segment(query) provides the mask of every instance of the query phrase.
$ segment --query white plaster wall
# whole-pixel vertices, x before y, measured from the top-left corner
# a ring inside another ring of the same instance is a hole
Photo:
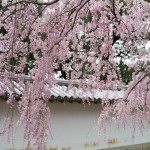
[[[106,133],[103,132],[99,133],[99,129],[97,125],[97,119],[101,110],[100,104],[90,104],[92,105],[85,104],[85,105],[77,103],[71,103],[65,102],[67,103],[54,102],[49,104],[51,111],[52,116],[51,120],[52,134],[53,139],[49,137],[48,143],[48,147],[55,148],[51,150],[96,150],[104,148],[127,145],[150,142],[150,138],[149,131],[145,131],[143,136],[138,132],[135,133],[134,142],[132,136],[133,129],[128,127],[126,130],[122,129],[117,129],[111,124],[113,123],[108,123],[108,128]],[[10,131],[10,137],[15,135],[15,139],[12,144],[11,137],[8,144],[8,134],[0,138],[0,150],[4,150],[7,148],[13,147],[14,142],[14,148],[19,149],[23,148],[23,131],[24,131],[23,127],[13,128],[13,135]],[[12,114],[10,110],[6,104],[2,100],[0,103],[0,129],[2,126],[3,117],[7,115],[7,112],[10,116]],[[17,109],[14,108],[13,119],[15,125],[19,116]]]

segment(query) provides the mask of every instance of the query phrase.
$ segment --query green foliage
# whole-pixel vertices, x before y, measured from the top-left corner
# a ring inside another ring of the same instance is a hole
[[[87,17],[86,15],[83,19],[85,23],[91,22],[92,20],[92,15],[90,11],[89,11],[87,15]]]
[[[83,44],[83,49],[86,49],[84,50],[89,51],[91,49],[90,45],[90,41],[88,41]]]
[[[37,8],[38,16],[41,17],[42,17],[42,13],[43,7],[42,5],[38,5]]]
[[[7,3],[10,4],[14,1],[12,0],[7,0]]]
[[[127,85],[132,79],[132,73],[134,72],[134,68],[130,68],[121,60],[118,66],[119,67],[121,76],[123,83]]]
[[[0,28],[0,34],[4,34],[3,35],[7,34],[7,32],[3,26]]]
[[[13,71],[17,62],[17,60],[13,57],[11,57],[10,60],[10,62],[9,62],[11,66],[11,71]]]
[[[27,60],[23,73],[24,71],[25,75],[28,75],[29,71],[35,66],[33,64],[35,60],[34,56],[32,52],[29,52],[26,57],[26,61]]]
[[[39,35],[44,42],[47,38],[47,33],[43,32],[41,33],[39,33]]]
[[[81,78],[83,78],[83,75],[86,74],[90,75],[94,73],[91,69],[90,71],[89,68],[90,68],[92,64],[90,62],[86,61],[83,65],[81,71],[80,69],[81,73]]]
[[[105,75],[102,75],[101,73],[100,78],[100,82],[101,80],[106,81],[107,79],[107,75],[109,74],[105,73]]]

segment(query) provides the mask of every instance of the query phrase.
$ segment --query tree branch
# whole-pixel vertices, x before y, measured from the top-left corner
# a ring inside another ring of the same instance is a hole
[[[149,71],[148,73],[146,73],[135,83],[129,91],[125,99],[125,101],[129,102],[127,101],[129,100],[127,100],[130,94],[140,82],[148,76],[150,75]],[[145,70],[147,71],[150,67],[149,67]]]
[[[27,0],[23,0],[21,1],[17,1],[19,2],[12,3],[3,7],[3,8],[7,8],[12,6],[17,5],[21,3],[25,3],[39,5],[52,5],[58,2],[60,0],[56,0],[49,2],[40,2],[29,0],[25,1]]]
[[[145,1],[149,3],[150,3],[150,0],[143,0]]]

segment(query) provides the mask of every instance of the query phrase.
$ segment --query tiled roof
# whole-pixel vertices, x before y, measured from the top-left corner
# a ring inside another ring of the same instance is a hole
[[[83,89],[77,87],[78,82],[74,82],[74,86],[72,89],[68,89],[67,86],[69,82],[68,80],[64,80],[58,79],[57,81],[57,85],[55,85],[50,89],[51,95],[50,99],[51,101],[58,100],[62,102],[65,101],[73,102],[74,101],[81,102],[82,99],[88,100],[90,101],[99,102],[103,99],[116,100],[122,98],[124,93],[123,91],[115,90],[117,91],[107,90],[102,90],[94,89],[90,91],[83,91]],[[14,87],[10,89],[6,84],[0,83],[0,93],[7,92],[8,96],[9,95],[13,93],[18,97],[21,95],[24,90],[24,87],[19,84],[15,81],[13,81],[14,85]]]

